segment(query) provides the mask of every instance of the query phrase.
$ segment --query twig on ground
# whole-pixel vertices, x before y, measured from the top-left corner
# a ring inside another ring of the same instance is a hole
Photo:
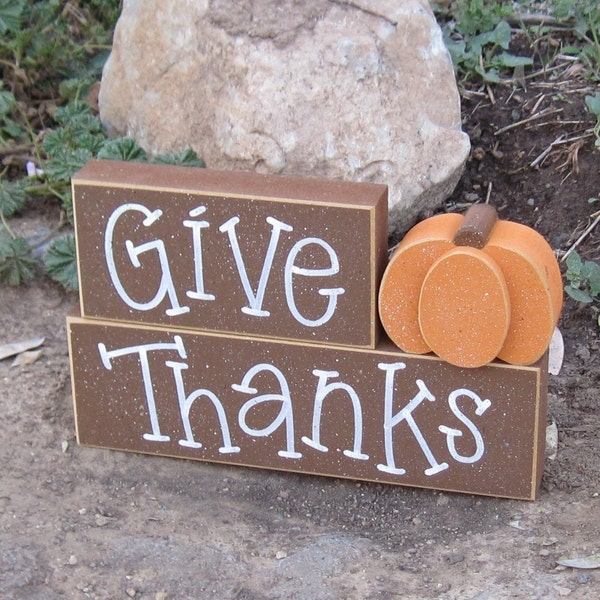
[[[560,126],[567,125],[580,125],[589,123],[589,120],[575,120],[571,121],[555,120],[551,120],[549,121],[545,121],[541,123],[534,123],[525,127],[528,129],[540,127],[544,127],[550,125],[556,125]]]
[[[541,94],[534,105],[531,111],[531,114],[536,114],[540,105],[544,99],[545,97],[546,99],[547,94]]]
[[[19,145],[9,145],[4,147],[0,147],[0,159],[6,156],[22,154],[28,152],[32,151],[32,144],[21,144]]]
[[[578,86],[574,86],[572,80],[565,80],[563,81],[554,81],[550,82],[544,81],[536,82],[531,86],[533,87],[545,89],[550,89],[555,92],[559,92],[562,94],[572,94],[574,93],[579,94],[590,93],[597,89],[589,86],[581,86],[581,82],[577,82]]]
[[[554,146],[563,141],[565,136],[561,134],[561,135],[557,137],[554,141],[550,143],[551,144],[531,162],[529,166],[532,168],[534,168],[541,164],[545,158],[549,155],[554,148]]]
[[[567,138],[562,134],[559,136],[528,165],[532,168],[540,166],[548,155],[559,146],[582,141],[593,136],[593,130],[589,129],[579,135],[573,137]],[[557,122],[557,124],[580,124],[580,121],[575,121],[573,122]]]
[[[561,262],[564,262],[569,255],[575,250],[592,231],[600,221],[600,211],[599,211],[591,215],[592,218],[595,217],[594,221],[591,223],[581,235],[564,254],[561,259]]]
[[[567,71],[576,67],[578,72],[584,69],[582,65],[573,61],[572,57],[567,57],[559,54],[554,60],[561,59],[562,62],[556,65],[549,64],[537,70],[525,75],[503,79],[498,83],[508,85],[520,84],[523,81],[529,81],[552,74],[556,77],[561,77],[562,73],[556,73],[561,70]],[[565,81],[562,82],[556,81],[550,82],[540,82],[548,84],[544,87],[555,87],[560,83],[564,84],[569,82]],[[574,58],[575,61],[579,60],[578,58]]]
[[[571,138],[569,138],[557,143],[556,145],[561,145],[588,138],[594,136],[593,128],[591,128],[586,130],[582,133],[581,134]]]
[[[521,28],[523,25],[532,26],[544,26],[551,27],[555,31],[569,31],[574,28],[564,21],[564,19],[560,19],[545,13],[515,13],[507,17],[507,22],[512,26]]]
[[[28,162],[32,161],[34,162],[36,161],[36,157],[30,154],[12,154],[3,158],[1,162],[2,166],[15,166],[20,168],[24,168]]]
[[[582,139],[578,141],[574,142],[567,152],[567,157],[564,163],[557,166],[557,170],[563,170],[570,167],[570,171],[565,179],[573,173],[578,176],[579,172],[579,165],[578,156],[580,148],[582,147],[584,142]]]
[[[547,109],[542,111],[527,118],[508,125],[495,131],[494,134],[496,136],[521,126],[549,115],[559,113],[563,111],[562,107],[557,109]]]
[[[491,203],[490,202],[491,195],[493,186],[492,181],[489,181],[488,184],[487,188],[487,192],[485,202],[487,204]]]

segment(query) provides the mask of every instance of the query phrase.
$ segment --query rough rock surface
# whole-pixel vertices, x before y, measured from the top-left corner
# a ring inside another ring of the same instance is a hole
[[[406,230],[420,214],[439,204],[456,186],[469,151],[469,138],[460,130],[460,102],[452,68],[438,25],[425,0],[126,0],[115,33],[113,50],[105,67],[100,94],[100,115],[111,135],[131,135],[150,153],[175,152],[191,146],[213,168],[251,170],[288,175],[386,183],[390,187],[390,230]]]

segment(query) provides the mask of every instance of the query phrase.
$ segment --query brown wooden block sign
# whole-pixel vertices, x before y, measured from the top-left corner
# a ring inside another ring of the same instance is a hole
[[[387,188],[383,185],[312,180],[111,161],[91,161],[73,178],[73,196],[79,269],[81,306],[84,317],[108,319],[225,332],[374,348],[378,334],[377,289],[387,258]]]
[[[521,499],[534,499],[542,473],[546,416],[546,366],[543,360],[529,366],[513,366],[497,362],[474,370],[457,367],[436,357],[404,354],[387,341],[372,349],[332,346],[211,333],[83,318],[75,314],[68,319],[74,402],[78,442],[84,445],[191,459]]]
[[[379,291],[379,307],[382,324],[390,337],[402,350],[419,354],[430,352],[457,366],[473,368],[482,366],[497,358],[516,365],[534,364],[546,352],[562,309],[562,284],[560,270],[552,249],[538,232],[521,224],[498,220],[495,210],[490,205],[475,205],[464,216],[445,214],[432,217],[415,226],[400,243],[385,271]]]

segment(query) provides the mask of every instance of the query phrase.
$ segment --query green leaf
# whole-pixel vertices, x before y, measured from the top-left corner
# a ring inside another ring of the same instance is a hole
[[[47,132],[44,136],[42,143],[43,150],[49,158],[53,158],[62,156],[66,153],[79,149],[84,149],[95,155],[97,154],[104,144],[104,136],[96,135],[83,128],[78,131],[68,128],[60,128]]]
[[[511,41],[512,35],[511,27],[508,22],[504,21],[500,21],[494,30],[494,37],[493,42],[498,45],[505,50],[508,50]]]
[[[100,151],[105,139],[103,134],[101,121],[91,113],[89,106],[79,102],[73,102],[56,110],[55,118],[62,126],[46,133],[42,141],[42,147],[50,159],[59,159],[67,153],[78,149],[87,150],[94,156]]]
[[[155,157],[153,162],[160,164],[165,164],[192,167],[205,168],[206,166],[204,160],[198,157],[195,151],[191,149],[188,149],[176,154],[169,154],[159,155]]]
[[[56,281],[60,283],[68,290],[78,290],[78,277],[75,238],[73,234],[68,234],[55,240],[50,246],[44,256],[43,261],[49,275]]]
[[[465,61],[467,57],[466,46],[466,42],[463,40],[455,40],[445,33],[444,40],[446,47],[450,54],[453,64],[457,67]]]
[[[69,124],[73,119],[85,114],[91,114],[89,107],[84,102],[76,101],[57,108],[54,114],[55,121],[60,125],[65,126]]]
[[[60,83],[58,89],[60,97],[71,102],[76,101],[87,93],[93,82],[91,78],[74,77],[65,80]]]
[[[593,300],[587,293],[582,290],[575,288],[571,286],[565,286],[565,292],[572,298],[577,302],[586,303],[591,303]]]
[[[588,274],[588,280],[590,292],[592,296],[600,298],[600,266],[598,263],[591,261],[587,261],[586,263]]]
[[[470,40],[468,45],[471,51],[477,55],[481,55],[483,47],[490,43],[494,43],[495,39],[495,33],[492,31],[487,31],[489,32],[482,33],[474,37]]]
[[[494,61],[501,66],[507,68],[513,68],[521,66],[530,66],[533,64],[533,60],[528,57],[517,56],[510,54],[506,52],[503,52],[497,56]]]
[[[42,140],[42,147],[45,153],[50,156],[64,150],[65,146],[70,145],[70,135],[67,129],[61,127],[57,129],[46,132]]]
[[[5,234],[0,237],[0,282],[13,286],[17,286],[24,282],[32,279],[34,275],[34,270],[37,262],[31,255],[31,248],[24,238],[12,238]]]
[[[97,117],[91,114],[82,114],[70,121],[65,127],[70,131],[76,144],[81,142],[85,137],[93,135],[103,134],[102,123]]]
[[[577,252],[571,252],[566,259],[566,263],[568,270],[568,274],[574,275],[578,278],[580,277],[583,264],[582,260]]]
[[[493,30],[501,19],[512,12],[510,7],[506,7],[500,2],[491,2],[488,0],[463,0],[456,3],[456,12],[458,30],[466,37],[471,37],[480,32],[485,32]]]
[[[500,78],[499,73],[497,68],[492,68],[486,71],[481,69],[478,67],[476,70],[486,82],[491,83],[500,83]]]
[[[596,264],[591,261],[582,261],[582,266],[580,275],[582,280],[584,281],[588,281],[592,272],[593,268]]]
[[[586,34],[590,27],[590,26],[586,19],[581,14],[577,20],[574,28],[577,34],[580,39],[585,39]]]
[[[70,188],[61,195],[62,205],[61,207],[65,214],[69,223],[73,224],[73,209],[72,192]]]
[[[593,96],[585,96],[585,103],[589,111],[599,119],[600,119],[600,92],[598,92]]]
[[[144,162],[147,158],[146,152],[138,145],[136,141],[131,138],[122,137],[109,140],[106,141],[98,153],[97,157],[101,159]]]
[[[18,31],[21,25],[21,17],[25,4],[25,0],[0,0],[0,35],[3,35],[8,32],[14,33]]]
[[[73,175],[85,165],[93,156],[92,152],[88,149],[82,148],[72,150],[64,148],[60,151],[55,153],[51,158],[43,164],[44,172],[48,178],[57,182],[69,182]]]
[[[25,131],[21,125],[15,121],[5,116],[4,121],[1,127],[2,132],[10,138],[14,139],[18,139],[24,135]]]
[[[9,217],[19,212],[22,208],[26,197],[25,186],[25,182],[21,181],[11,182],[3,180],[0,183],[0,213],[5,217]]]
[[[15,97],[12,92],[0,89],[0,117],[9,114],[13,109],[16,103]]]

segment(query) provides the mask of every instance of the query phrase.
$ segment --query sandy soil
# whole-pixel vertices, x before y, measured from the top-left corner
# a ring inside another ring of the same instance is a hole
[[[574,439],[562,437],[558,458],[551,462],[540,500],[531,503],[231,467],[79,447],[75,442],[64,318],[76,299],[45,281],[25,289],[0,288],[2,338],[9,341],[45,336],[41,357],[31,365],[11,368],[11,358],[0,362],[1,397],[0,596],[5,599],[106,598],[190,599],[207,598],[266,598],[331,599],[419,598],[468,599],[527,598],[596,598],[600,593],[600,572],[558,567],[558,557],[580,557],[598,552],[600,484],[587,476],[588,460],[597,460],[597,417],[593,427],[594,436],[580,437],[587,420],[567,424],[579,432]],[[580,401],[553,383],[551,406]],[[568,352],[564,387],[577,374],[575,353]],[[596,454],[585,450],[595,444]]]

